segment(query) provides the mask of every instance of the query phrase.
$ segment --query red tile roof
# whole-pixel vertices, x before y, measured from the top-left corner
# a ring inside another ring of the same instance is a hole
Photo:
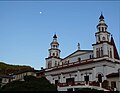
[[[113,45],[114,51],[114,58],[119,59],[119,57],[117,49],[115,44],[114,41],[113,37],[111,35],[111,44]]]

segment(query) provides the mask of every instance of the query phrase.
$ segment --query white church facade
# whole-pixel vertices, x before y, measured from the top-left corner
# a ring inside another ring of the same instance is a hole
[[[101,14],[99,18],[99,22],[97,26],[97,31],[95,34],[96,40],[95,44],[92,44],[93,48],[92,50],[84,50],[80,49],[80,45],[78,42],[78,50],[73,53],[72,53],[64,58],[61,58],[60,55],[61,50],[59,48],[59,44],[57,40],[57,36],[56,33],[53,37],[53,40],[50,45],[51,45],[51,48],[49,50],[49,55],[46,59],[46,63],[45,74],[46,78],[52,83],[57,85],[58,92],[59,91],[67,91],[71,90],[76,91],[74,90],[79,90],[79,88],[85,87],[87,86],[97,88],[102,90],[103,89],[110,90],[110,85],[108,85],[107,76],[108,75],[112,73],[118,73],[118,69],[120,68],[120,61],[116,46],[115,45],[113,37],[110,32],[107,31],[107,24],[105,23],[104,16]],[[118,90],[119,90],[118,86],[114,87]],[[115,83],[116,85],[116,82]]]

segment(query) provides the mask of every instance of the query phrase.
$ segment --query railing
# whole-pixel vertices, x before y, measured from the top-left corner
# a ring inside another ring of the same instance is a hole
[[[81,85],[85,85],[87,83],[84,81],[76,81],[74,82],[62,83],[58,83],[59,88],[60,87],[69,86],[74,86]],[[89,81],[89,83],[90,83],[90,82]]]
[[[82,86],[86,85],[86,82],[84,81],[75,81],[73,82],[63,83],[59,83],[56,85],[60,87],[71,86]],[[87,85],[92,86],[100,87],[100,86],[99,82],[93,81],[89,81],[87,84]],[[109,86],[103,87],[105,86],[101,87],[108,90],[110,90],[110,87]],[[104,84],[104,83],[103,82],[103,84]]]

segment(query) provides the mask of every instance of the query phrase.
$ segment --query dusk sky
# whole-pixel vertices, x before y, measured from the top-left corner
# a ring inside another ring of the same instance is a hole
[[[101,13],[102,12],[105,18],[105,21],[108,26],[108,30],[107,31],[111,33],[113,35],[117,49],[120,55],[120,1],[0,1],[0,61],[4,62],[8,64],[19,65],[27,65],[35,68],[36,69],[40,69],[42,66],[45,67],[45,58],[48,57],[48,50],[50,47],[50,43],[52,42],[53,36],[56,32],[58,39],[58,41],[60,45],[59,47],[61,51],[61,58],[63,58],[76,51],[77,49],[77,44],[79,41],[81,50],[91,50],[93,49],[92,45],[96,42],[95,36],[95,32],[97,31],[96,27],[99,21],[99,17]]]

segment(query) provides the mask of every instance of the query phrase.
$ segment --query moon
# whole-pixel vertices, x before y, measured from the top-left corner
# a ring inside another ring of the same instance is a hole
[[[39,13],[42,14],[42,12]]]

